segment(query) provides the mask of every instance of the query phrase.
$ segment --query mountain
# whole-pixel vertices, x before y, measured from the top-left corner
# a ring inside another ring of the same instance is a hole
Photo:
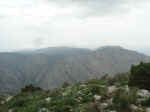
[[[141,61],[146,62],[150,62],[150,57],[143,54],[137,53],[139,52],[132,51],[116,46],[105,46],[107,47],[102,47],[95,50],[92,50],[80,48],[56,47],[39,49],[37,50],[27,51],[23,51],[8,53],[0,53],[0,92],[15,92],[26,85],[32,84],[47,89],[59,87],[61,85],[65,82],[74,83],[79,81],[83,81],[92,78],[99,77],[105,74],[114,75],[118,73],[127,72],[128,72],[132,64],[137,64],[141,62]]]

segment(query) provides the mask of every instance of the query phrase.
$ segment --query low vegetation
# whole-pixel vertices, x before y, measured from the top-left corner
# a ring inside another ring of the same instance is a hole
[[[26,87],[22,89],[20,93],[14,96],[1,96],[0,99],[0,112],[150,112],[150,86],[149,82],[150,76],[149,78],[150,72],[150,64],[142,63],[141,64],[137,66],[133,66],[131,69],[131,74],[125,73],[127,74],[120,74],[113,77],[105,76],[100,79],[95,79],[89,80],[85,82],[74,84],[64,83],[61,88],[59,88],[51,90],[44,90],[38,87],[35,87],[31,85],[27,86]]]

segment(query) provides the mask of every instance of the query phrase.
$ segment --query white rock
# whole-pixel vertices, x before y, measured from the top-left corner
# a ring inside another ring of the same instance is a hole
[[[132,104],[130,106],[131,110],[135,111],[139,109],[138,108],[136,105]]]
[[[94,95],[95,102],[96,101],[100,101],[101,100],[101,96],[97,95]]]
[[[82,94],[82,92],[80,91],[76,92],[79,94]]]
[[[148,108],[147,107],[146,112],[150,112],[150,108]]]
[[[146,90],[142,89],[144,90],[139,90],[137,93],[138,96],[141,97],[147,98],[150,97],[150,92],[147,90]]]
[[[145,98],[138,98],[137,100],[137,104],[138,102],[139,104],[147,99]]]
[[[118,112],[114,110],[110,110],[112,111],[108,111],[111,112]]]
[[[115,86],[111,86],[109,87],[108,88],[108,93],[112,93],[117,90],[117,87]]]
[[[1,105],[5,104],[5,101],[1,101],[0,104],[3,104]]]
[[[106,87],[105,85],[99,85],[99,87],[103,88],[107,88]]]
[[[50,111],[46,108],[42,108],[38,111],[41,112],[48,112]]]
[[[125,86],[125,91],[129,92],[129,90],[130,90],[128,85]]]
[[[67,96],[68,94],[69,93],[66,92],[62,93],[62,96]]]
[[[101,109],[102,107],[103,109],[108,107],[108,104],[106,103],[102,103],[101,105]]]
[[[8,112],[13,112],[13,110],[11,109],[9,109]]]
[[[113,103],[113,98],[112,98],[108,100],[107,99],[107,103],[110,105],[114,104]]]
[[[81,84],[80,87],[86,87],[86,85],[85,84]]]
[[[48,103],[49,102],[51,101],[51,98],[49,97],[45,99]]]
[[[6,102],[7,102],[13,99],[13,96],[9,96],[6,100]]]

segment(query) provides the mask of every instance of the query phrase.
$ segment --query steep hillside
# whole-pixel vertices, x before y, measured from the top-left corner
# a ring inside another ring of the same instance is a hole
[[[1,95],[0,98],[0,112],[149,112],[150,110],[150,91],[144,89],[140,89],[136,87],[132,87],[128,86],[129,76],[126,74],[122,75],[118,75],[114,77],[103,77],[100,79],[94,79],[70,85],[66,83],[61,87],[56,89],[50,90],[45,91],[38,87],[34,87],[31,85],[24,87],[21,92],[14,96],[5,95]]]
[[[59,86],[65,82],[69,82],[72,83],[89,79],[95,77],[100,77],[105,74],[109,74],[113,75],[117,73],[128,72],[132,64],[137,64],[142,61],[146,62],[150,62],[150,57],[144,55],[136,52],[134,51],[127,50],[120,47],[103,47],[96,50],[92,51],[88,49],[72,48],[63,47],[61,48],[49,48],[29,51],[27,52],[5,53],[0,53],[0,92],[13,92],[18,90],[26,85],[31,84],[38,86],[39,86],[46,89],[58,87]]]

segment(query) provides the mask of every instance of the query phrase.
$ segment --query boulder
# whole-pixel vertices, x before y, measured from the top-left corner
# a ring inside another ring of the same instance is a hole
[[[5,101],[1,101],[0,103],[1,105],[5,104]]]
[[[8,112],[13,112],[13,109],[9,109]]]
[[[150,108],[148,108],[147,107],[146,112],[150,112]]]
[[[109,105],[106,103],[102,103],[101,105],[100,103],[100,107],[103,109],[107,108]]]
[[[142,98],[149,98],[150,96],[150,92],[147,90],[141,89],[143,90],[139,90],[137,93],[138,96]]]
[[[136,105],[132,104],[131,103],[130,108],[132,111],[137,111],[138,109],[138,107]]]
[[[38,111],[41,112],[51,112],[46,108],[42,108]]]
[[[6,98],[6,102],[8,102],[13,99],[13,96],[10,96]]]
[[[116,112],[118,111],[112,110],[108,111],[111,112]]]
[[[51,101],[51,98],[49,97],[45,99],[48,103],[49,102]]]
[[[110,94],[117,90],[117,87],[115,86],[111,86],[109,87],[108,88],[108,93]]]
[[[126,85],[124,89],[125,89],[126,92],[129,92],[130,90],[128,85]]]
[[[96,101],[100,101],[102,97],[98,95],[94,95],[94,100]]]

